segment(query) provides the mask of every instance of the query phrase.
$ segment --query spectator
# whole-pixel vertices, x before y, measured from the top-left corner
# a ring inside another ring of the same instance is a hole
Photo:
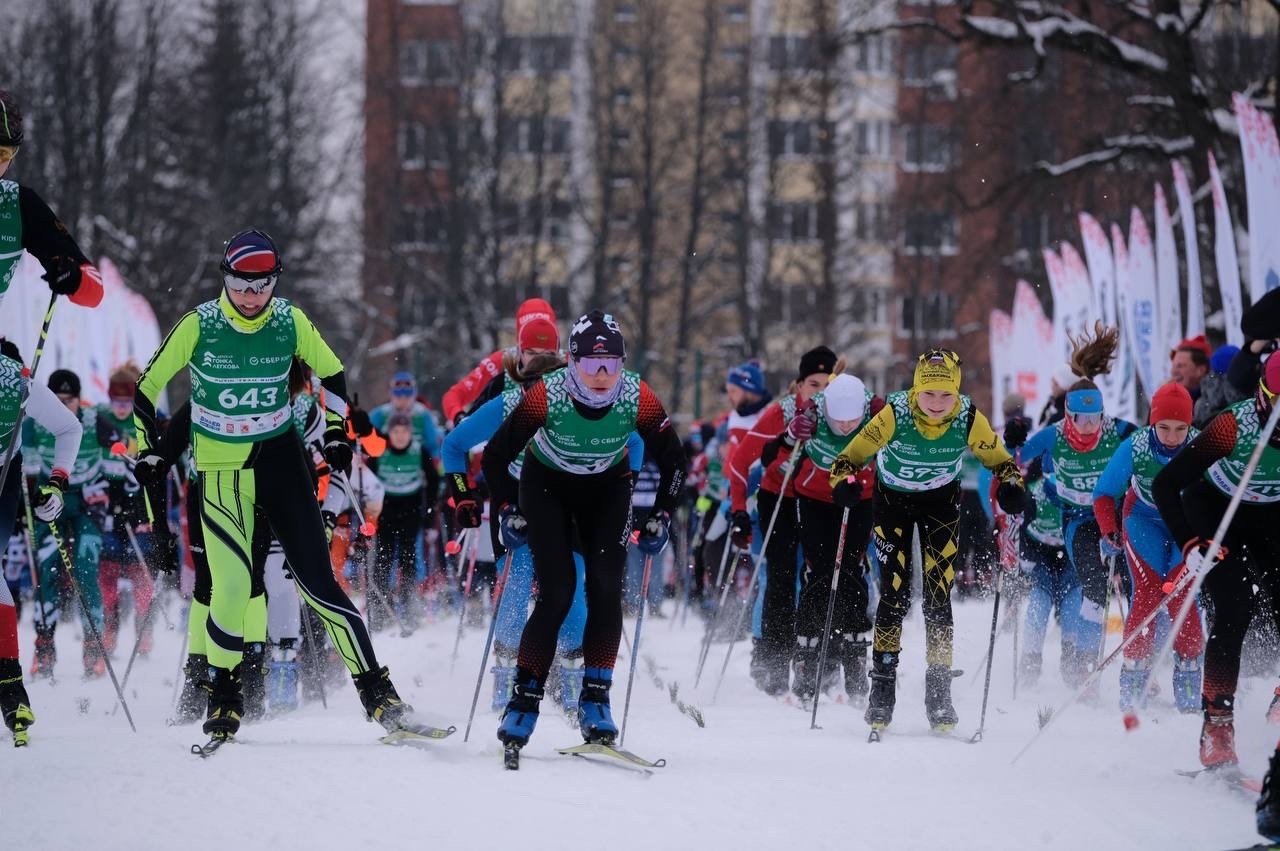
[[[1184,339],[1171,353],[1171,380],[1185,387],[1194,399],[1199,399],[1201,382],[1210,370],[1210,360],[1212,353],[1204,334],[1196,337]]]

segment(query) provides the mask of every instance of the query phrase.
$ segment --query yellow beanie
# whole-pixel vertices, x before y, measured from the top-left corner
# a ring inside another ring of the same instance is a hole
[[[912,391],[919,392],[925,390],[948,391],[959,395],[961,378],[961,359],[956,353],[948,350],[934,349],[920,356],[914,373]]]

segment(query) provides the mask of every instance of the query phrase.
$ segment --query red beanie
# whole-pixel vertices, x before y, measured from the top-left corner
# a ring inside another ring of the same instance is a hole
[[[1191,348],[1201,350],[1207,359],[1212,358],[1213,352],[1204,334],[1182,340],[1170,353],[1171,360],[1179,350]]]
[[[1264,368],[1262,380],[1268,390],[1273,394],[1280,393],[1280,358],[1274,354],[1267,358]]]
[[[1193,403],[1189,391],[1179,383],[1169,382],[1157,389],[1152,398],[1149,421],[1152,425],[1165,420],[1174,420],[1189,424],[1193,421]]]
[[[559,350],[559,345],[558,331],[553,321],[540,317],[533,317],[519,328],[517,344],[520,349],[536,349]]]
[[[516,328],[518,337],[522,328],[528,323],[537,319],[541,319],[551,323],[556,322],[556,316],[554,310],[548,302],[539,298],[532,298],[524,301],[516,311]]]

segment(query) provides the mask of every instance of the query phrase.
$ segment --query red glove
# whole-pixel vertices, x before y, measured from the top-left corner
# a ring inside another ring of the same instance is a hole
[[[816,430],[817,412],[815,404],[810,400],[803,409],[799,410],[787,426],[785,442],[791,446],[795,446],[798,442],[809,440],[814,434]]]
[[[104,293],[102,278],[98,270],[92,264],[82,263],[79,268],[80,274],[80,282],[78,288],[68,297],[71,302],[78,305],[91,308],[96,307],[101,303]]]

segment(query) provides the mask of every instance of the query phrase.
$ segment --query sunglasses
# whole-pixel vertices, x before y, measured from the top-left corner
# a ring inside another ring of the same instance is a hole
[[[593,375],[602,370],[611,376],[617,373],[621,367],[624,359],[617,356],[584,356],[576,359],[577,367],[583,374]]]
[[[1102,423],[1103,413],[1077,413],[1071,415],[1073,422],[1078,426],[1094,425]]]
[[[277,282],[278,274],[271,274],[255,279],[249,280],[227,273],[223,273],[224,283],[227,288],[237,293],[261,294],[271,289]]]

